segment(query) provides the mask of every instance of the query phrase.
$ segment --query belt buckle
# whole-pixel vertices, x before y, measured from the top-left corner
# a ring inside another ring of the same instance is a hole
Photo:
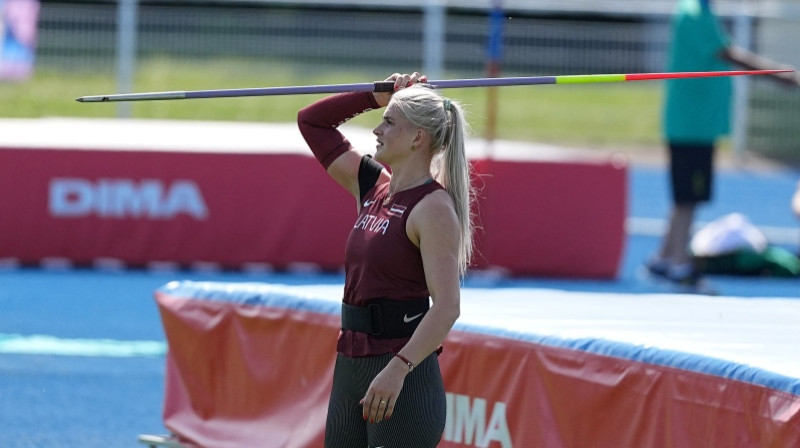
[[[381,304],[372,303],[368,305],[368,307],[371,313],[371,336],[379,336],[383,335],[384,330],[383,325],[383,314]]]

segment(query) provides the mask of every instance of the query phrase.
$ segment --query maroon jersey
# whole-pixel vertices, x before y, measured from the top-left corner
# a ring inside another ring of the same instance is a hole
[[[356,306],[367,306],[371,299],[382,298],[404,300],[425,298],[429,296],[420,250],[409,240],[406,231],[406,222],[414,206],[427,195],[443,187],[434,180],[424,185],[395,193],[391,200],[384,204],[388,194],[389,182],[375,186],[364,197],[361,210],[347,241],[346,252],[344,303]],[[399,351],[409,338],[389,339],[377,339],[365,333],[342,330],[339,337],[337,348],[339,352],[351,357],[385,354]]]
[[[408,238],[406,231],[406,222],[414,206],[426,195],[444,187],[434,182],[396,193],[390,202],[383,204],[387,196],[389,182],[369,188],[363,198],[361,210],[346,244],[346,276],[343,303],[355,306],[366,306],[371,300],[384,298],[398,300],[429,298],[420,251]],[[333,161],[353,146],[337,129],[340,124],[360,113],[379,106],[370,92],[360,92],[335,95],[318,101],[301,110],[298,115],[298,126],[312,151],[324,168],[328,168]],[[385,354],[399,351],[407,342],[409,338],[377,339],[365,333],[344,330],[340,333],[337,348],[339,352],[351,357],[356,357]]]

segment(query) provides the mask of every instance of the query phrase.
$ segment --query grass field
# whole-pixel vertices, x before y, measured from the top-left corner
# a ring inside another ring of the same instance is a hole
[[[657,82],[611,84],[511,87],[498,88],[499,107],[496,136],[502,139],[559,143],[572,146],[637,148],[657,146],[660,140],[659,114],[662,84]],[[0,84],[0,118],[73,117],[115,117],[117,104],[76,103],[73,99],[85,95],[117,93],[113,73],[72,72],[56,71],[40,68],[29,81]],[[194,63],[154,60],[140,65],[135,80],[135,92],[212,89],[367,82],[362,73],[337,73],[324,76],[301,75],[272,67],[254,68],[232,61]],[[134,118],[285,122],[293,121],[297,110],[315,99],[315,95],[224,99],[138,102],[131,104]],[[485,135],[488,88],[448,89],[445,94],[466,104],[474,134]],[[355,118],[355,123],[370,127],[374,125],[374,117]]]

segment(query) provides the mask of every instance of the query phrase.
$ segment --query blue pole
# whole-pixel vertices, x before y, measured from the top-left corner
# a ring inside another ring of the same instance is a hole
[[[489,17],[489,33],[487,47],[487,59],[491,62],[499,64],[502,58],[503,52],[504,18],[502,0],[493,0],[492,6]]]
[[[500,76],[500,71],[503,52],[504,17],[502,5],[502,0],[493,0],[492,6],[489,16],[489,27],[487,47],[487,76],[491,78],[496,78]],[[497,118],[497,92],[495,87],[492,87],[487,90],[487,119],[485,135],[485,139],[490,143],[495,139]]]

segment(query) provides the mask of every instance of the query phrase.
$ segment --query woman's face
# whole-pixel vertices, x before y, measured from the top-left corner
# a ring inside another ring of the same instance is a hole
[[[394,102],[390,102],[383,115],[383,120],[377,127],[373,129],[373,134],[377,137],[377,141],[375,159],[384,163],[389,163],[393,160],[397,160],[398,157],[402,157],[409,152],[418,133],[419,129],[410,123]]]

